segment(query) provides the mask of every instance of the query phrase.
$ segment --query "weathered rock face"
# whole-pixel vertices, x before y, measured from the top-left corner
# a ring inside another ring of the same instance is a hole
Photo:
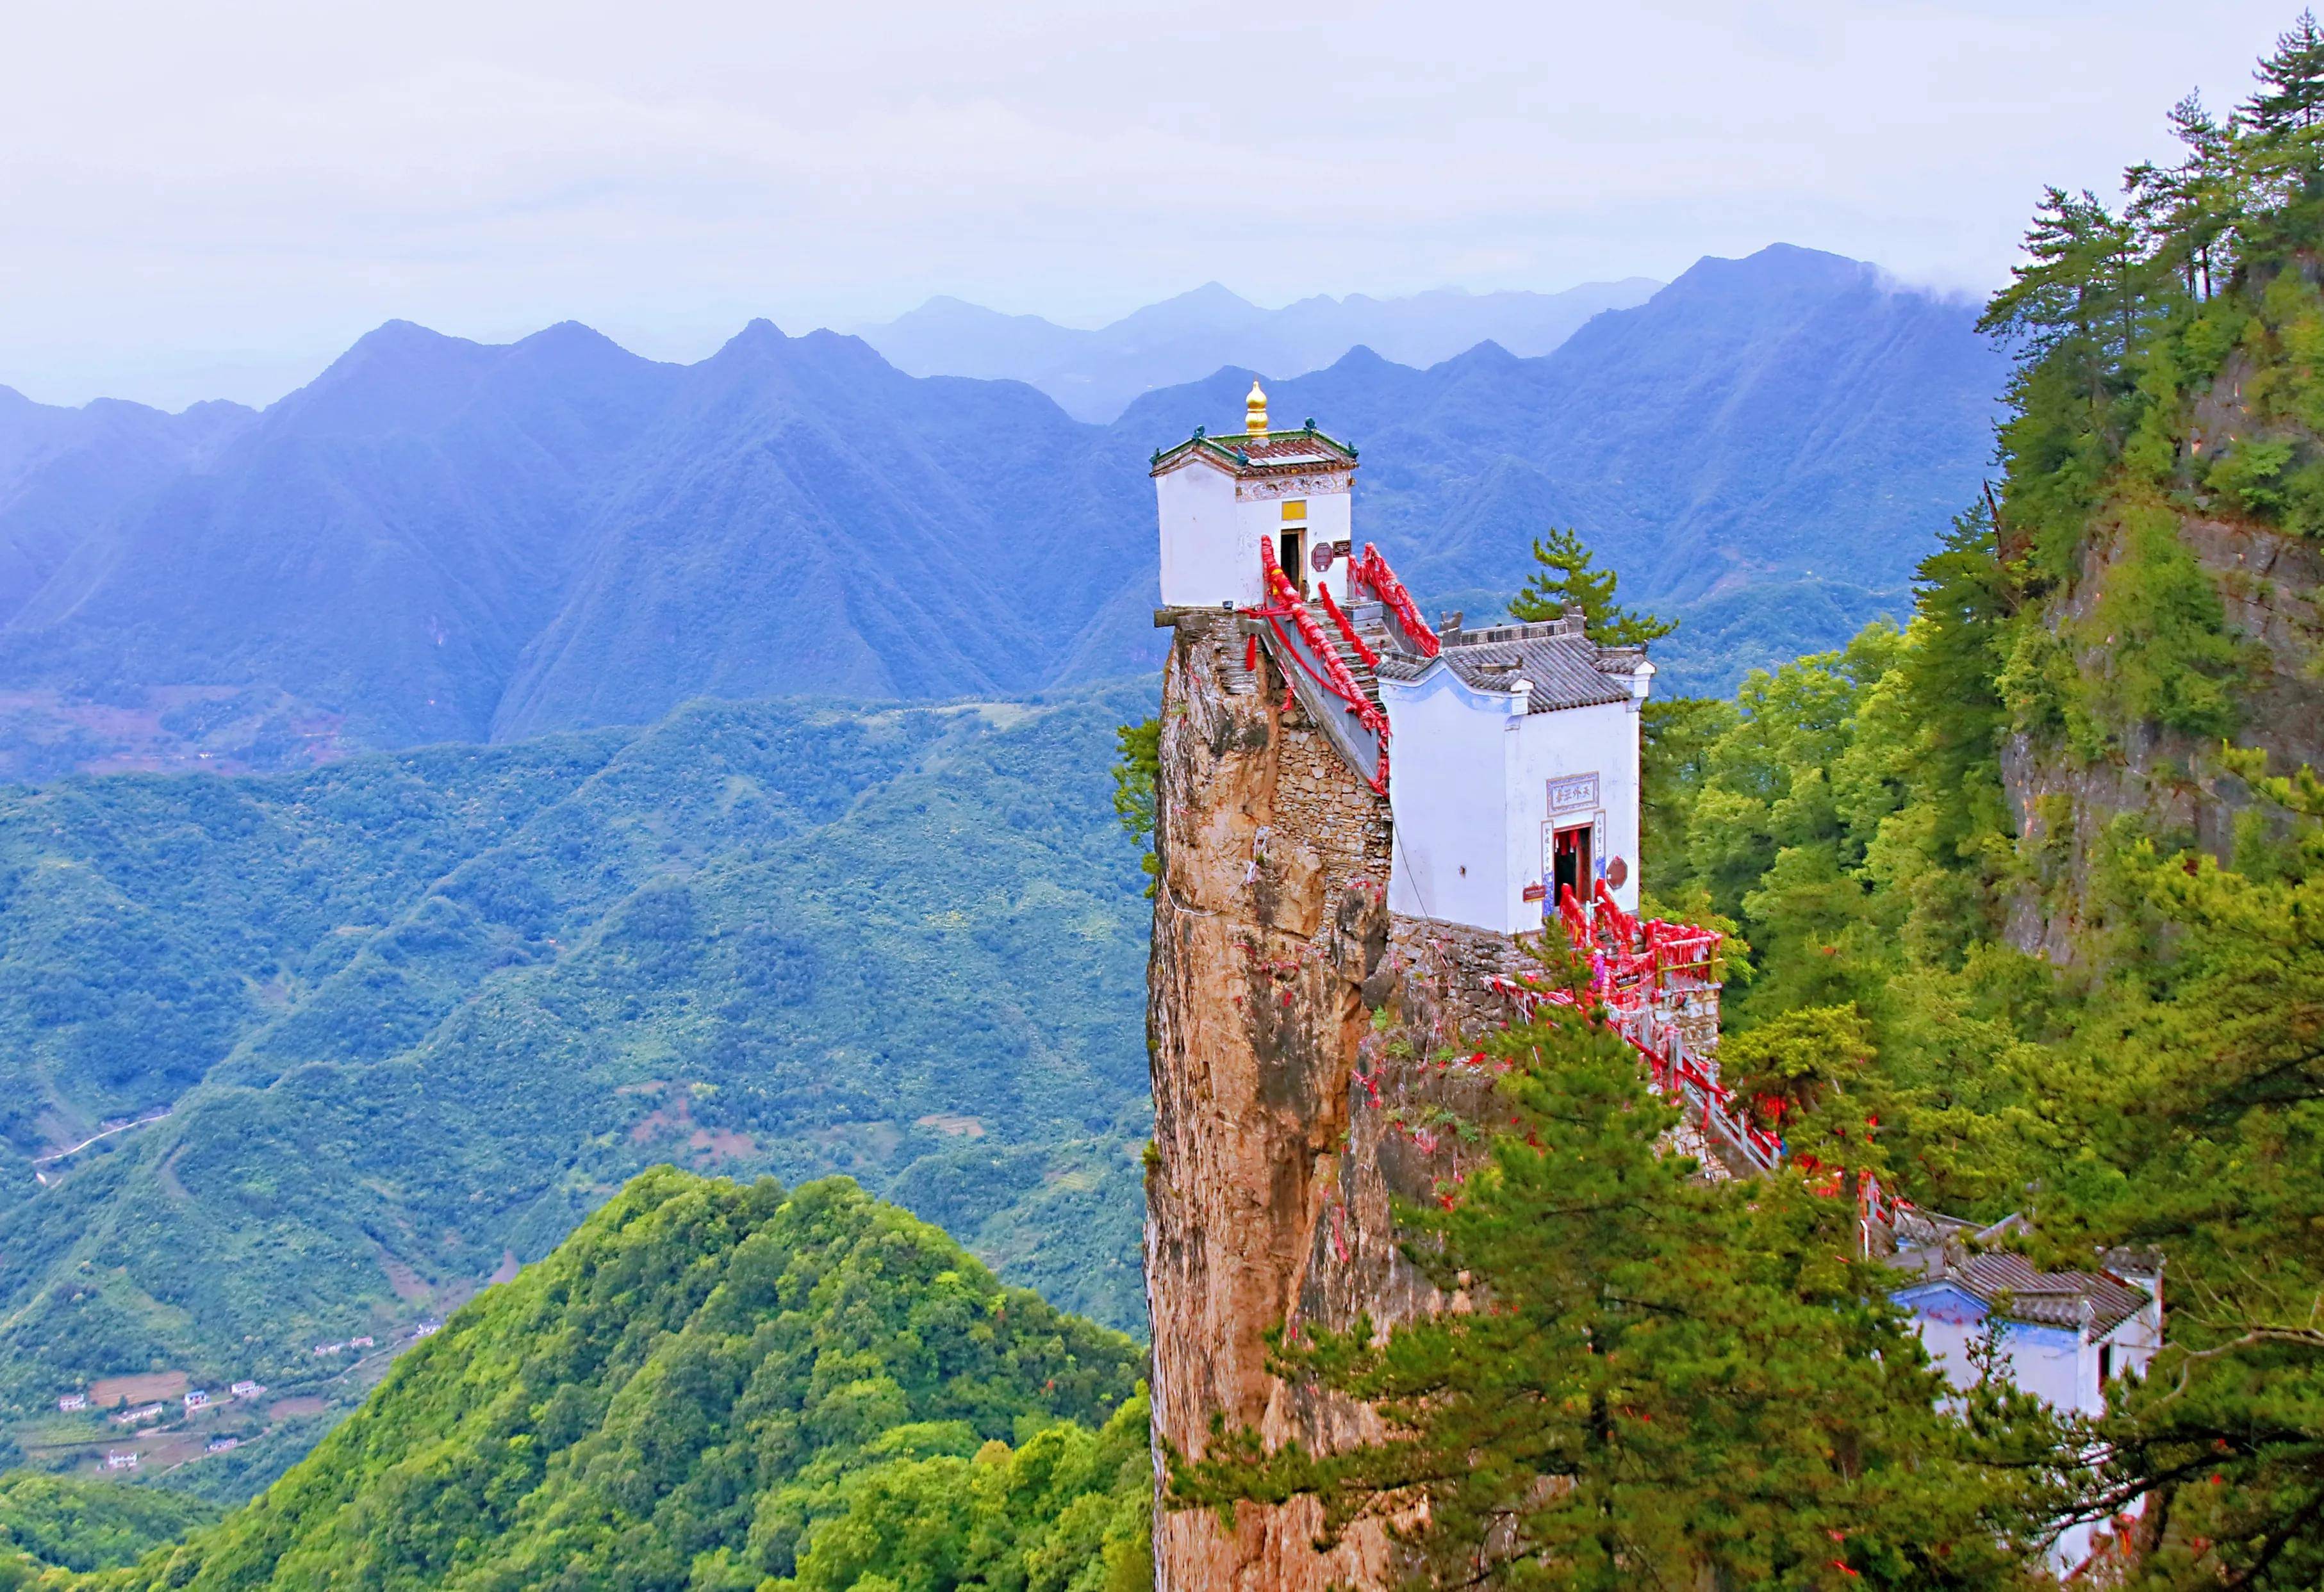
[[[2117,726],[2115,756],[2086,763],[2061,748],[2016,734],[2002,748],[2002,772],[2026,856],[2034,860],[2046,888],[2018,895],[2006,929],[2013,944],[2062,964],[2075,962],[2085,950],[2079,932],[2090,916],[2089,860],[2104,855],[2103,833],[2116,814],[2135,814],[2156,831],[2183,834],[2224,862],[2231,857],[2237,814],[2249,805],[2241,781],[2218,770],[2213,741],[2148,723]],[[2261,526],[2191,516],[2181,519],[2176,535],[2220,594],[2227,629],[2245,644],[2246,667],[2236,742],[2266,750],[2272,770],[2282,773],[2303,764],[2324,767],[2324,607],[2319,607],[2324,554],[2313,542]],[[2076,584],[2055,604],[2059,620],[2078,622],[2091,614],[2125,555],[2119,535],[2091,548]],[[2080,659],[2086,671],[2104,668],[2102,655]]]
[[[1153,1332],[1153,1415],[1158,1468],[1165,1445],[1194,1457],[1205,1451],[1213,1419],[1327,1450],[1379,1437],[1378,1417],[1354,1402],[1279,1383],[1266,1372],[1266,1335],[1309,1323],[1345,1330],[1366,1317],[1380,1330],[1462,1300],[1440,1293],[1399,1248],[1395,1204],[1453,1197],[1485,1146],[1496,1072],[1476,1044],[1512,1015],[1489,983],[1531,966],[1524,949],[1503,934],[1441,922],[1392,917],[1384,907],[1392,841],[1388,806],[1342,762],[1233,613],[1177,610],[1160,718],[1157,842],[1160,861],[1149,971],[1148,1024],[1157,1130],[1148,1181],[1147,1274]],[[1155,1561],[1161,1592],[1385,1587],[1396,1578],[1393,1550],[1380,1523],[1360,1524],[1327,1552],[1315,1548],[1321,1514],[1311,1503],[1239,1510],[1232,1532],[1209,1513],[1167,1511],[1157,1495]],[[1681,1015],[1699,1052],[1716,1043],[1716,995]],[[1701,1156],[1709,1149],[1691,1128],[1674,1145]]]
[[[1165,674],[1156,838],[1161,861],[1149,972],[1149,1029],[1156,1113],[1156,1154],[1149,1172],[1147,1272],[1154,1330],[1153,1403],[1157,1440],[1199,1456],[1215,1413],[1234,1425],[1259,1425],[1279,1389],[1265,1372],[1265,1335],[1292,1307],[1346,1132],[1349,1078],[1370,1018],[1362,990],[1387,954],[1388,809],[1334,754],[1262,662],[1256,679],[1242,671],[1246,642],[1239,620],[1226,613],[1181,615]],[[1306,1588],[1375,1578],[1364,1560],[1379,1548],[1353,1541],[1331,1557],[1314,1552],[1312,1514],[1242,1510],[1231,1533],[1208,1513],[1158,1513],[1156,1535],[1157,1585],[1170,1592],[1214,1587]]]

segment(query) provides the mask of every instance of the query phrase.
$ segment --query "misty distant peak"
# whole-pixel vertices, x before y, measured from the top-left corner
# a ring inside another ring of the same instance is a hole
[[[1667,291],[1691,291],[1707,289],[1729,292],[1737,288],[1828,290],[1880,281],[1882,272],[1873,264],[1827,252],[1777,242],[1741,258],[1703,257],[1674,281]]]
[[[1311,295],[1278,309],[1263,309],[1214,281],[1093,329],[1068,328],[1033,316],[1005,316],[950,299],[934,299],[894,322],[863,328],[862,336],[896,367],[916,376],[941,374],[1022,381],[1043,391],[1078,419],[1111,424],[1144,393],[1207,380],[1223,366],[1261,370],[1277,381],[1331,367],[1356,345],[1367,346],[1383,362],[1421,370],[1489,341],[1520,359],[1546,355],[1598,313],[1641,305],[1662,286],[1648,279],[1585,284],[1557,293],[1505,291],[1480,294],[1452,287],[1401,298]]]
[[[1148,308],[1151,309],[1180,308],[1251,310],[1259,308],[1214,280]]]
[[[584,348],[595,351],[614,350],[625,353],[610,338],[582,322],[570,319],[553,324],[518,341],[516,347],[565,349]]]
[[[722,363],[742,359],[764,359],[779,355],[791,341],[770,319],[761,317],[751,320],[712,355],[710,363]]]
[[[1518,356],[1490,338],[1481,341],[1446,362],[1443,368],[1462,372],[1513,366],[1520,363]]]
[[[484,346],[467,339],[455,337],[404,318],[391,318],[363,336],[341,357],[340,363],[355,355],[438,351],[449,348],[475,348]]]

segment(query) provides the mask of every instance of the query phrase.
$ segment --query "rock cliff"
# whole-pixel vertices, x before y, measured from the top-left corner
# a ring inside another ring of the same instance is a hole
[[[1516,971],[1523,955],[1505,936],[1391,916],[1384,906],[1391,838],[1388,807],[1342,760],[1232,613],[1177,610],[1164,686],[1157,785],[1158,877],[1149,979],[1149,1032],[1157,1128],[1148,1182],[1147,1272],[1154,1332],[1153,1402],[1157,1449],[1204,1453],[1213,1418],[1320,1448],[1361,1440],[1375,1429],[1366,1409],[1289,1388],[1267,1374],[1267,1334],[1307,1320],[1343,1327],[1366,1315],[1383,1328],[1443,1302],[1397,1249],[1391,1201],[1424,1199],[1458,1186],[1492,1084],[1489,1069],[1468,1059],[1475,1037],[1507,1017],[1482,987],[1487,974]],[[1157,1507],[1156,1565],[1162,1592],[1383,1586],[1395,1569],[1385,1532],[1367,1526],[1319,1552],[1313,1505],[1240,1510],[1232,1531],[1213,1514]]]
[[[2176,729],[2152,718],[2100,721],[2105,747],[2094,755],[2073,748],[2070,736],[2020,727],[2002,747],[2002,772],[2033,883],[2016,895],[2006,930],[2013,943],[2064,965],[2083,960],[2087,930],[2103,920],[2107,909],[2091,876],[2091,860],[2107,855],[2106,833],[2119,815],[2135,814],[2144,832],[2183,837],[2227,864],[2236,846],[2238,816],[2252,807],[2244,783],[2219,765],[2219,734]],[[2265,751],[2272,773],[2324,764],[2324,554],[2312,539],[2245,520],[2181,512],[2171,522],[2165,557],[2187,558],[2218,601],[2217,622],[2237,655],[2228,686],[2234,742]],[[2107,626],[2110,594],[2143,580],[2153,555],[2119,521],[2098,526],[2080,551],[2073,579],[2044,604],[2043,630],[2067,639],[2088,699],[2103,704],[2117,639]]]
[[[1154,1425],[1157,1444],[1201,1454],[1213,1413],[1238,1426],[1261,1423],[1277,1390],[1266,1370],[1266,1333],[1286,1319],[1346,1136],[1349,1078],[1370,1017],[1363,990],[1387,954],[1389,834],[1386,805],[1348,770],[1261,658],[1252,674],[1240,620],[1223,613],[1181,613],[1166,667],[1158,754],[1157,843],[1160,861],[1148,991],[1156,1127],[1148,1182],[1147,1277],[1154,1330]],[[1319,1556],[1296,1511],[1241,1511],[1232,1532],[1207,1513],[1157,1513],[1157,1585],[1167,1591],[1236,1587],[1298,1589],[1369,1578],[1365,1543]]]

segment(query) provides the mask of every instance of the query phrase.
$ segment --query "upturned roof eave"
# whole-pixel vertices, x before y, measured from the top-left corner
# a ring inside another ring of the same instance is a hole
[[[1243,455],[1238,446],[1254,440],[1248,432],[1221,436],[1203,435],[1190,437],[1157,453],[1150,462],[1149,476],[1157,476],[1197,456],[1240,474],[1259,475],[1296,473],[1317,467],[1314,461],[1255,461]],[[1353,446],[1316,429],[1304,428],[1287,431],[1270,431],[1260,435],[1255,441],[1298,440],[1314,443],[1336,456],[1326,467],[1349,470],[1359,466],[1358,452]]]

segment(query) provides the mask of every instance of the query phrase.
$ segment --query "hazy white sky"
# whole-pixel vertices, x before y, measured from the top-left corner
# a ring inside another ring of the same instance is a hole
[[[790,330],[888,317],[936,291],[1086,323],[1214,279],[1264,304],[1323,292],[1560,287],[1600,277],[1674,274],[1702,253],[1739,254],[1780,239],[1878,261],[1906,279],[1979,289],[2002,278],[2041,183],[2111,186],[2131,159],[2164,152],[2163,114],[2190,87],[2223,106],[2246,92],[2251,61],[2295,14],[2291,0],[1878,4],[1333,4],[1020,0],[1017,5],[448,0],[0,2],[0,382],[51,402],[113,394],[177,406],[206,395],[268,401],[386,317],[493,340],[576,317],[650,354],[693,359],[760,313]]]

